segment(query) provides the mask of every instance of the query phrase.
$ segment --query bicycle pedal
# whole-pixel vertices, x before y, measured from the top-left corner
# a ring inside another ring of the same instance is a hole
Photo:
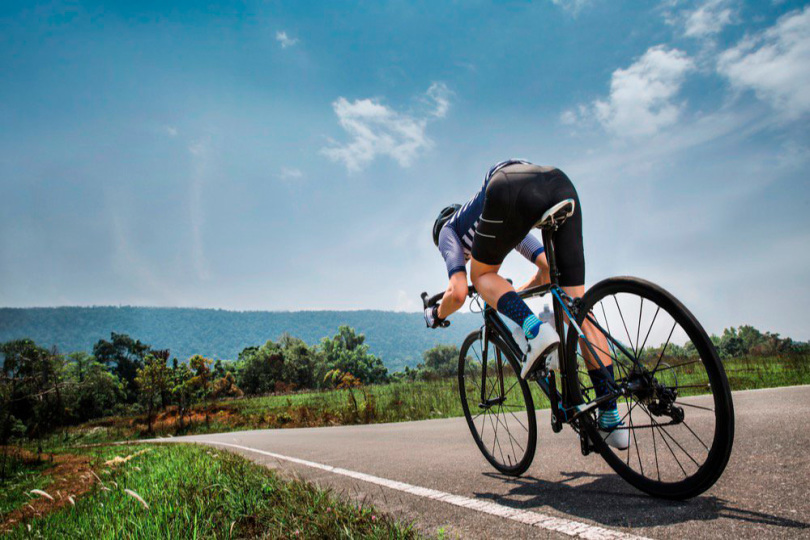
[[[557,413],[552,412],[551,417],[551,428],[554,433],[559,433],[562,429],[563,425],[559,417],[560,411],[555,412]]]

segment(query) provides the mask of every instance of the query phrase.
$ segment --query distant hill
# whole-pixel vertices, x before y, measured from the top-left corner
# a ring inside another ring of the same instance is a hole
[[[420,363],[423,351],[439,343],[460,345],[467,333],[480,326],[482,320],[479,314],[455,314],[448,329],[426,330],[422,314],[379,311],[242,312],[210,309],[125,307],[58,307],[54,308],[0,308],[0,342],[26,337],[45,347],[56,346],[61,352],[90,351],[98,339],[109,339],[111,332],[125,333],[158,349],[170,349],[172,356],[185,360],[195,354],[201,354],[210,358],[234,359],[244,347],[262,344],[269,339],[276,340],[286,331],[310,344],[316,344],[324,337],[334,335],[340,325],[348,325],[365,334],[372,353],[380,357],[391,372]]]

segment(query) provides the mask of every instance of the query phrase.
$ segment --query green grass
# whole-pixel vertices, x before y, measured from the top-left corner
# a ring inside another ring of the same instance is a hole
[[[12,456],[6,456],[5,479],[0,480],[0,516],[10,512],[22,506],[30,500],[29,492],[33,489],[42,489],[46,487],[50,480],[41,473],[52,465],[45,461],[35,462],[28,461]]]
[[[102,442],[143,437],[287,427],[310,427],[365,423],[395,422],[463,416],[457,386],[457,379],[453,378],[431,381],[401,382],[350,390],[316,391],[284,395],[247,398],[217,403],[207,424],[199,417],[181,430],[176,423],[158,423],[153,434],[147,433],[143,423],[132,425],[133,418],[110,418],[71,429],[54,443],[61,444]],[[786,355],[782,356],[754,357],[725,360],[724,364],[732,389],[737,390],[806,384],[810,384],[810,358],[806,355]],[[537,385],[530,385],[536,408],[547,408],[550,404]],[[692,375],[683,367],[684,371],[680,384],[688,384],[692,379],[706,381],[701,367]],[[696,389],[683,390],[682,395],[701,393]]]
[[[368,507],[359,508],[305,482],[286,480],[274,472],[233,454],[199,446],[183,445],[132,445],[90,449],[97,461],[96,471],[104,483],[76,501],[75,507],[69,505],[17,527],[9,533],[9,538],[27,538],[39,535],[50,538],[255,538],[417,538],[417,532]],[[116,466],[104,466],[103,462],[117,455],[126,456],[144,449],[148,451]],[[148,509],[127,492],[126,488],[136,493],[148,504]]]

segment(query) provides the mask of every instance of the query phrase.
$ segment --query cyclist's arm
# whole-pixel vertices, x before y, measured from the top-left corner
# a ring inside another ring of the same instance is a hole
[[[534,277],[526,283],[515,290],[520,291],[528,288],[548,283],[550,281],[549,274],[549,270],[544,248],[541,242],[533,235],[530,232],[519,245],[515,249],[528,260],[537,266],[538,269]]]
[[[438,310],[439,317],[445,319],[465,304],[468,290],[466,266],[466,259],[461,241],[455,231],[450,227],[444,227],[441,231],[439,237],[439,249],[446,263],[449,279],[449,283]]]

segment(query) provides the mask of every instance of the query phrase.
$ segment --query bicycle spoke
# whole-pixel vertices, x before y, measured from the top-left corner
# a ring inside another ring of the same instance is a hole
[[[636,447],[637,456],[640,468],[641,474],[644,475],[643,464],[642,466],[641,457],[638,447],[638,443],[635,431],[633,427],[633,422],[632,415],[630,415],[629,420],[631,429],[631,433],[633,437],[635,447]]]
[[[633,350],[634,356],[638,357],[633,346],[632,340],[629,333],[623,314],[614,293],[613,298],[615,303],[627,335],[630,346]]]
[[[640,333],[641,323],[643,312],[644,298],[640,296],[640,305],[639,318],[637,328],[637,337],[636,344],[638,345],[640,342]],[[635,351],[636,358],[638,358],[640,351]]]
[[[643,355],[643,351],[652,329],[656,320],[657,316],[660,311],[660,306],[657,306],[657,308],[651,323],[639,352],[639,355]],[[641,359],[637,357],[638,361]]]
[[[505,417],[501,424],[506,431],[510,439],[510,444],[512,447],[513,454],[517,456],[514,448],[514,444],[517,444],[519,448],[523,451],[523,449],[518,442],[511,433],[506,422]]]
[[[690,431],[706,450],[708,452],[710,451],[709,447],[705,444],[701,438],[692,430],[686,422],[684,419],[681,423]]]
[[[707,383],[703,384],[699,384],[683,385],[678,385],[673,387],[667,386],[669,388],[673,388],[677,389],[684,388],[706,388],[711,386]]]
[[[609,320],[607,316],[605,311],[604,304],[600,301],[600,306],[602,309],[603,314],[605,318],[605,327],[607,328],[608,334],[612,333],[610,329],[609,322]],[[613,352],[613,355],[615,359],[615,346],[612,342],[611,340],[607,340],[609,346]]]
[[[661,372],[674,369],[680,367],[693,364],[700,362],[700,359],[695,359],[697,360],[693,360],[686,362],[685,362],[678,364],[670,365],[667,367],[661,368],[657,370],[657,372]]]
[[[663,441],[669,450],[679,467],[682,471],[684,475],[685,476],[689,476],[688,475],[669,444],[666,439],[662,434],[661,437]],[[656,427],[660,432],[662,428],[657,426]]]
[[[659,424],[655,420],[649,412],[647,413],[650,417],[651,421],[659,427],[665,435],[667,435],[693,463],[694,463],[699,469],[700,465],[681,445],[664,427]],[[644,408],[643,404],[641,408]]]
[[[518,423],[524,430],[528,432],[529,431],[527,427],[523,425],[523,424],[519,419],[512,411],[508,411],[515,419]]]
[[[505,457],[503,453],[503,450],[498,437],[497,438],[498,425],[494,422],[493,421],[494,428],[495,426],[495,431],[493,449],[493,455],[494,453],[494,448],[496,444],[497,444],[499,452],[501,456],[502,463],[506,463],[506,461]]]
[[[711,412],[715,412],[715,410],[714,409],[696,405],[679,401],[678,400],[677,405],[690,407],[705,410]]]
[[[658,359],[655,367],[651,373],[651,377],[655,375],[662,359],[669,344],[674,330],[678,323],[674,322],[667,340],[663,347]]]

